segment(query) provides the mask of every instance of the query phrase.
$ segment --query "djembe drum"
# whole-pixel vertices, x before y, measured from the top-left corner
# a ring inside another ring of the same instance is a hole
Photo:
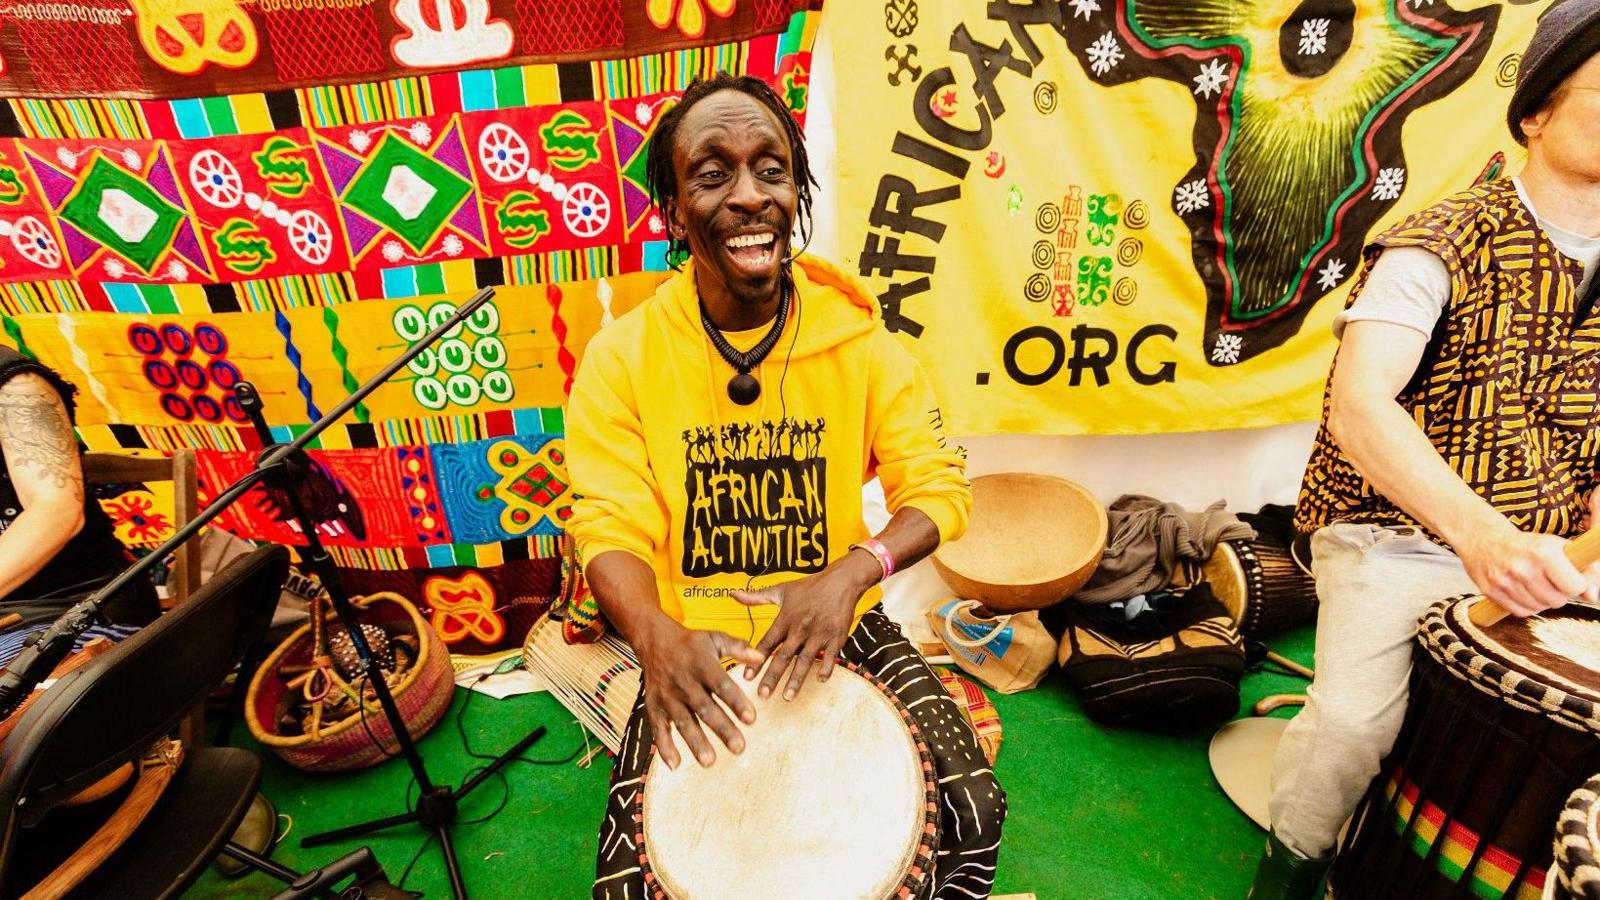
[[[1311,621],[1316,615],[1317,597],[1314,579],[1293,557],[1288,546],[1260,539],[1219,542],[1210,558],[1202,567],[1202,578],[1211,585],[1213,593],[1228,610],[1243,637],[1259,640]]]
[[[1553,850],[1555,867],[1546,878],[1546,900],[1600,900],[1600,774],[1589,780],[1569,797],[1557,823]]]
[[[717,900],[728,897],[864,899],[919,896],[930,873],[939,832],[939,805],[933,760],[906,708],[873,676],[841,663],[828,682],[810,684],[792,701],[757,697],[753,681],[734,679],[756,705],[757,723],[744,728],[747,746],[740,755],[722,754],[710,769],[687,760],[674,772],[655,755],[636,801],[640,861],[652,897],[679,900]]]
[[[1600,609],[1572,604],[1531,619],[1498,619],[1471,611],[1482,599],[1471,597],[1439,602],[1422,616],[1407,716],[1395,745],[1353,819],[1350,834],[1335,859],[1331,883],[1338,898],[1539,898],[1552,860],[1551,830],[1570,794],[1600,768]]]

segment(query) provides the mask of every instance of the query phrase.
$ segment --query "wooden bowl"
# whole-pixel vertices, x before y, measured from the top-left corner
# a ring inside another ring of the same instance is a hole
[[[1008,613],[1045,608],[1062,600],[1081,588],[1094,572],[1106,544],[1108,528],[1106,512],[1093,495],[1079,485],[1058,477],[1023,472],[980,476],[971,482],[974,499],[970,524],[963,538],[939,548],[933,558],[934,566],[954,592],[962,598],[977,600],[993,612]]]

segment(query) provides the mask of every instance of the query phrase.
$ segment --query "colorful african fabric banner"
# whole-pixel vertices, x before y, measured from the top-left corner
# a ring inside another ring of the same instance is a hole
[[[692,79],[721,70],[764,78],[803,116],[808,104],[810,56],[821,4],[778,0],[517,0],[385,4],[255,2],[243,22],[260,24],[288,8],[333,19],[354,10],[392,9],[395,16],[530,15],[545,28],[573,34],[597,11],[623,9],[624,45],[542,44],[526,53],[562,56],[559,63],[408,75],[387,80],[304,87],[202,99],[9,99],[0,107],[0,340],[55,368],[78,387],[79,436],[90,449],[152,452],[197,448],[202,503],[250,469],[260,445],[231,391],[243,379],[258,387],[276,440],[290,440],[486,285],[496,297],[311,443],[310,513],[341,567],[413,579],[406,591],[469,648],[520,642],[529,603],[553,596],[562,528],[573,501],[565,470],[563,406],[584,347],[598,330],[642,301],[669,275],[665,229],[651,210],[642,172],[653,127]],[[172,491],[160,484],[117,486],[100,499],[126,541],[149,547],[172,534]],[[258,487],[217,521],[235,534],[294,545],[305,542],[285,513],[286,499]],[[101,62],[104,93],[128,93],[123,77],[149,78],[149,63]],[[201,69],[224,87],[248,86],[260,60],[231,73],[213,56]],[[182,12],[171,21],[198,42],[228,16]],[[640,38],[663,15],[675,37]],[[13,63],[11,24],[8,15],[0,56]]]
[[[335,274],[441,261],[581,250],[660,239],[663,226],[648,216],[648,199],[642,188],[643,150],[651,124],[674,95],[654,94],[641,97],[429,115],[344,126],[288,129],[223,137],[153,140],[88,139],[0,140],[0,208],[13,214],[1,230],[0,281],[65,278],[83,282],[198,284]],[[786,91],[797,90],[795,70],[783,73]]]
[[[449,70],[580,59],[616,58],[736,41],[783,28],[806,0],[17,0],[4,9],[7,28],[0,32],[0,96],[191,97],[376,80],[418,70]]]
[[[878,293],[888,323],[934,378],[952,432],[1133,433],[1254,427],[1314,418],[1334,343],[1328,328],[1358,270],[1360,247],[1379,229],[1522,158],[1503,121],[1521,54],[1546,3],[1464,4],[1430,0],[1367,0],[1345,5],[1258,0],[1206,4],[1184,0],[874,0],[830,7],[828,30],[841,87],[833,98],[841,189],[837,202],[841,253]]]

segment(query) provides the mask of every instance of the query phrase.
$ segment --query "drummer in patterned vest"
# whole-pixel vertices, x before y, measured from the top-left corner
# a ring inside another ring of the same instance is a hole
[[[600,332],[586,350],[568,407],[569,468],[577,495],[570,526],[600,610],[637,652],[643,672],[643,693],[628,725],[601,828],[595,898],[647,897],[630,800],[650,763],[652,742],[663,763],[676,769],[685,748],[702,767],[746,749],[742,728],[755,726],[755,708],[732,678],[751,679],[762,697],[820,689],[840,659],[874,675],[899,697],[933,754],[941,800],[942,835],[920,895],[966,899],[990,895],[1006,800],[962,716],[927,665],[878,605],[878,583],[893,570],[911,565],[963,531],[972,501],[961,454],[944,440],[938,406],[924,373],[885,328],[873,296],[847,275],[791,246],[809,216],[812,181],[801,131],[777,95],[761,80],[720,75],[691,84],[676,107],[662,117],[650,146],[647,179],[683,269],[643,304]],[[876,537],[863,524],[861,486],[876,474],[894,517]],[[718,662],[726,658],[743,665],[730,674]],[[785,835],[771,834],[775,853]]]
[[[1416,623],[1428,605],[1456,594],[1484,594],[1516,616],[1530,616],[1596,590],[1600,573],[1577,571],[1562,546],[1596,517],[1596,460],[1600,453],[1600,316],[1595,313],[1600,245],[1600,0],[1569,0],[1546,11],[1525,54],[1508,113],[1510,131],[1529,151],[1519,177],[1482,183],[1408,218],[1367,246],[1365,271],[1333,328],[1341,339],[1296,514],[1298,529],[1313,536],[1314,571],[1321,605],[1316,640],[1316,675],[1303,710],[1290,724],[1278,749],[1270,805],[1272,834],[1251,892],[1252,898],[1313,897],[1338,833],[1391,748],[1404,718]]]

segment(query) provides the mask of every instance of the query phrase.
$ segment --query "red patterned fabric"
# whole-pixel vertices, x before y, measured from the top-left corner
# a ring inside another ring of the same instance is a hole
[[[7,22],[14,22],[32,73],[32,81],[45,90],[67,93],[82,92],[96,94],[143,90],[146,86],[140,73],[144,54],[135,48],[122,18],[128,11],[127,4],[116,0],[79,0],[71,5],[61,4],[62,18],[24,18],[14,14],[7,17]]]
[[[285,81],[376,72],[384,68],[386,61],[380,39],[372,2],[330,3],[320,6],[301,2],[287,3],[280,0],[267,0],[259,6],[265,24],[275,70]]]
[[[757,26],[762,29],[777,26],[787,21],[792,11],[792,4],[787,0],[754,0],[754,4]]]
[[[354,593],[366,595],[391,592],[410,600],[439,635],[453,656],[481,656],[521,649],[531,628],[550,608],[560,591],[560,559],[513,560],[497,566],[414,569],[391,571],[340,570],[343,582]]]
[[[621,0],[516,0],[521,52],[532,54],[564,53],[623,47],[625,39]]]
[[[1001,746],[1003,734],[999,714],[993,703],[977,684],[942,667],[934,669],[946,691],[961,709],[966,720],[971,727],[986,758],[991,765],[995,762]]]

